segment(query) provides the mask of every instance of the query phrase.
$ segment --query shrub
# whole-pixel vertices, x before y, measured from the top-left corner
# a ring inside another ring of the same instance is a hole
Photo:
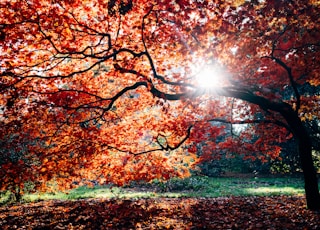
[[[167,181],[162,182],[162,181],[156,180],[152,183],[162,192],[180,191],[189,190],[197,191],[201,190],[206,187],[206,186],[208,182],[208,178],[204,176],[193,176],[195,177],[183,178],[185,179],[177,178],[173,178]]]

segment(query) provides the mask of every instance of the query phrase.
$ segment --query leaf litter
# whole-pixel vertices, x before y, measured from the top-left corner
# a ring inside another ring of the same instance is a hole
[[[306,209],[305,200],[303,196],[286,196],[252,197],[231,197],[209,198],[165,198],[131,199],[87,199],[72,201],[55,200],[4,206],[0,207],[0,223],[1,229],[115,229],[271,229],[320,229],[320,213]]]

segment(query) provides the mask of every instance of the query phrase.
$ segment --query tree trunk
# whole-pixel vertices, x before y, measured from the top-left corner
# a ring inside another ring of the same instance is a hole
[[[312,154],[311,149],[311,145],[307,142],[311,139],[307,136],[303,137],[301,134],[300,137],[297,137],[298,145],[299,149],[299,153],[301,161],[301,166],[303,171],[305,184],[305,190],[307,202],[307,207],[311,210],[320,210],[320,198],[318,186],[318,181],[316,171],[313,164]]]
[[[301,163],[301,167],[304,175],[305,189],[307,204],[308,209],[313,210],[320,210],[320,196],[319,192],[317,174],[313,163],[312,154],[312,145],[311,141],[310,136],[300,119],[296,113],[291,107],[287,106],[285,109],[280,112],[286,120],[290,127],[298,146],[298,150],[300,158]]]

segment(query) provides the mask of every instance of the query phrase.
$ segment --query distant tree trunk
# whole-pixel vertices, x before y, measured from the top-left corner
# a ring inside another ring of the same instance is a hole
[[[15,200],[16,202],[20,202],[22,197],[21,193],[19,192],[21,191],[17,191],[14,195]]]
[[[12,187],[10,187],[9,192],[10,190],[9,201],[12,202],[20,202],[22,197],[22,195],[20,187],[18,184],[14,183],[14,180],[11,181],[13,181],[12,183]]]

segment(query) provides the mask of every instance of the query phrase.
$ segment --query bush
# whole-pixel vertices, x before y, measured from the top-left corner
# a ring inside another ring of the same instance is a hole
[[[190,190],[197,191],[201,190],[205,188],[208,182],[208,178],[204,176],[199,177],[197,176],[193,176],[195,177],[183,178],[185,179],[177,178],[173,178],[167,181],[162,182],[162,181],[156,180],[151,184],[155,185],[161,192],[166,192]]]
[[[228,162],[225,160],[210,160],[212,161],[204,162],[198,165],[199,171],[195,171],[194,174],[196,174],[200,172],[200,175],[204,175],[210,177],[216,177],[221,175],[224,174],[227,169],[228,166],[227,165]]]

